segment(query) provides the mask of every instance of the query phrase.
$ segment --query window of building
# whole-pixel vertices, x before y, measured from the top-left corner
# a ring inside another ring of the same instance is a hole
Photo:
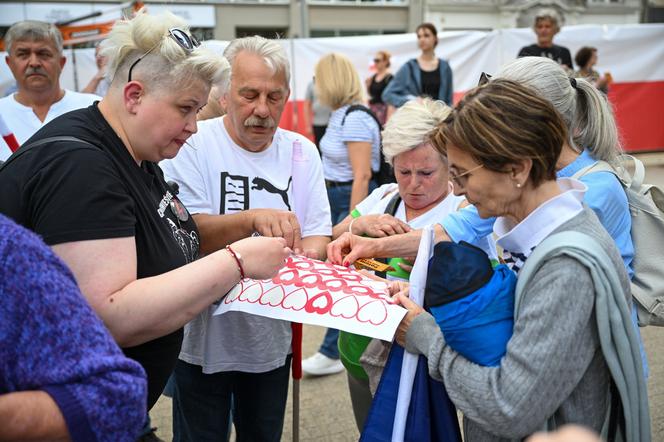
[[[235,32],[235,37],[240,38],[249,36],[258,35],[269,39],[284,38],[288,38],[288,28],[286,27],[267,28],[259,27],[236,27]]]
[[[406,30],[365,30],[331,29],[310,29],[310,35],[312,38],[331,37],[356,36],[376,35],[395,34],[399,34],[407,32]]]

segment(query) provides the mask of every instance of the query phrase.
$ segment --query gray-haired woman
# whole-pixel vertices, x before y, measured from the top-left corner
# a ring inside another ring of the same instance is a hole
[[[452,109],[440,101],[425,98],[421,100],[412,100],[397,110],[387,124],[382,134],[384,157],[393,166],[397,183],[386,184],[376,189],[355,207],[351,214],[333,228],[334,239],[348,230],[356,235],[383,237],[423,228],[436,222],[462,207],[465,202],[464,198],[453,195],[448,173],[447,157],[435,149],[429,139]],[[348,381],[357,427],[362,431],[371,401],[368,377],[360,364],[359,359],[371,339],[350,333],[340,332],[338,343],[340,359],[348,371]],[[395,270],[387,272],[386,279],[407,281],[410,275],[409,266],[403,266],[403,258],[395,257],[390,259],[389,264]],[[495,257],[495,252],[489,240],[485,237],[480,243],[487,253]]]

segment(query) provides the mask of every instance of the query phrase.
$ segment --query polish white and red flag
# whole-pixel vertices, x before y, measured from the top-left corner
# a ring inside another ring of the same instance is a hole
[[[16,151],[20,146],[16,138],[0,114],[0,134],[12,152],[12,153]]]

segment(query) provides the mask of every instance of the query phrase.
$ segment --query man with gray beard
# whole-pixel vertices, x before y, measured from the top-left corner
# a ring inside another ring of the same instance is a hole
[[[254,36],[233,40],[224,53],[231,66],[231,81],[221,100],[227,111],[225,116],[199,122],[198,131],[187,141],[193,148],[184,147],[175,159],[160,163],[165,175],[179,184],[179,198],[193,215],[200,231],[202,252],[219,249],[230,242],[255,233],[268,236],[283,236],[295,252],[322,259],[331,233],[330,213],[320,159],[314,144],[301,135],[277,127],[289,95],[289,62],[284,51],[277,42]],[[288,322],[236,312],[213,316],[214,304],[186,326],[182,351],[174,372],[173,421],[175,441],[203,441],[224,439],[229,432],[231,408],[238,441],[279,441],[281,437],[288,387],[291,356],[291,328]],[[294,158],[307,162],[306,168],[293,167]]]
[[[61,88],[59,80],[67,58],[62,54],[63,42],[61,33],[53,24],[37,21],[28,20],[15,23],[10,27],[4,37],[7,54],[5,59],[17,83],[17,92],[0,100],[0,115],[19,143],[22,144],[44,125],[58,116],[70,111],[88,106],[101,98],[96,95],[79,93]],[[0,161],[4,161],[10,156],[11,150],[4,140],[0,139]]]

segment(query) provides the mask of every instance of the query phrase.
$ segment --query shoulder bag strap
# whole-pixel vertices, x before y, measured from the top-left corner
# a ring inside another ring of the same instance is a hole
[[[388,203],[384,212],[386,214],[388,214],[394,216],[402,199],[398,191],[398,189],[394,196],[393,195]]]
[[[361,104],[356,104],[348,107],[341,122],[341,126],[345,125],[346,118],[350,113],[358,111],[364,112],[373,118],[377,125],[380,132],[382,129],[382,125],[373,111],[367,107]]]
[[[402,199],[397,189],[397,192],[392,196],[385,209],[384,213],[394,216]],[[387,264],[389,260],[388,258],[376,258],[376,261],[382,262]],[[382,278],[386,278],[386,272],[375,272],[376,275]]]
[[[21,146],[18,151],[8,158],[8,160],[0,166],[0,172],[6,168],[6,166],[27,152],[35,147],[49,143],[54,142],[62,141],[77,142],[85,144],[93,147],[97,147],[96,146],[84,140],[71,136],[55,136],[38,140],[27,145]]]

